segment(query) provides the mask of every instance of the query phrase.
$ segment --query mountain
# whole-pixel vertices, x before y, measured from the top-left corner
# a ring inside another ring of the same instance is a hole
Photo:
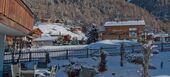
[[[135,4],[147,10],[152,14],[154,15],[160,19],[165,22],[170,22],[170,0],[131,0],[130,2]]]
[[[143,19],[145,20],[147,25],[147,29],[150,31],[160,31],[160,29],[166,29],[164,25],[166,25],[154,16],[151,14],[146,10],[133,4],[126,2],[128,0],[24,0],[24,1],[31,9],[38,18],[44,18],[57,19],[61,19],[65,21],[66,22],[71,22],[70,24],[74,25],[78,25],[86,27],[93,23],[97,24],[99,26],[103,25],[106,21],[119,20],[128,20]]]
[[[163,26],[165,31],[169,32],[170,30],[170,26],[169,28],[170,24],[170,0],[133,0],[129,1],[129,2],[134,4],[147,10],[148,12],[149,10],[149,13],[153,15],[158,19],[159,19],[164,22],[165,25]]]

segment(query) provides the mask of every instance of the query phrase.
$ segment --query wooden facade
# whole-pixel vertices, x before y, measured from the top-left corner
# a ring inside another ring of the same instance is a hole
[[[43,33],[39,28],[35,28],[32,32],[32,37],[36,38],[41,37],[42,33]]]
[[[100,34],[101,37],[99,38],[104,39],[117,39],[124,40],[122,39],[132,40],[136,40],[140,41],[141,37],[142,39],[142,34],[144,30],[144,26],[146,25],[131,25],[125,24],[117,26],[116,24],[116,27],[113,23],[113,25],[104,26],[105,30],[105,31]]]
[[[6,27],[11,28],[17,30],[18,32],[22,32],[22,33],[26,34],[30,33],[33,27],[34,21],[33,13],[31,11],[24,3],[22,0],[0,0],[0,23],[3,25],[8,26]],[[8,33],[7,31],[6,33]]]
[[[4,57],[5,45],[6,45],[5,41],[9,41],[8,42],[8,45],[13,44],[13,42],[12,37],[15,36],[25,36],[30,33],[31,33],[32,29],[33,29],[34,19],[33,13],[31,11],[24,3],[22,0],[0,0],[0,77],[8,77],[4,75],[3,74],[4,67],[3,64]],[[6,40],[5,39],[6,36]],[[8,37],[9,36],[11,37]]]

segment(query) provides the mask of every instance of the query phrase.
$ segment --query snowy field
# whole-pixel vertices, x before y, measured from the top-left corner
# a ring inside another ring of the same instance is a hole
[[[129,63],[125,58],[124,62],[124,66],[122,68],[120,65],[120,56],[107,56],[107,60],[106,58],[107,64],[106,62],[107,71],[100,73],[99,72],[94,76],[97,77],[141,77],[142,73],[142,65],[134,64]],[[126,40],[106,40],[102,41],[88,45],[78,46],[66,46],[56,47],[52,46],[50,47],[46,46],[46,47],[35,48],[33,49],[34,51],[35,52],[39,50],[45,51],[44,50],[51,52],[49,51],[54,51],[54,50],[71,48],[75,49],[76,48],[81,49],[85,48],[94,49],[99,49],[102,47],[108,48],[112,47],[117,51],[119,52],[120,51],[120,47],[123,42],[124,44],[124,46],[134,46],[134,51],[137,51],[141,49],[142,48],[137,45],[141,45],[138,43]],[[72,60],[78,64],[83,67],[91,68],[95,70],[97,70],[100,61],[100,57],[94,56],[93,57],[85,58],[77,58],[69,57],[69,59],[67,60],[58,60],[54,58],[51,58],[51,64],[50,62],[48,66],[52,66],[56,65],[60,67],[59,68],[57,71],[56,77],[68,77],[67,73],[65,72],[66,70],[66,66],[70,65]],[[149,75],[152,77],[170,77],[170,56],[170,52],[159,52],[159,54],[154,54],[151,56],[150,65],[151,65],[157,68],[155,69],[150,69],[149,71]],[[133,50],[130,48],[125,48],[125,52],[130,52]],[[78,52],[74,52],[74,54],[83,54],[79,52]],[[163,63],[163,67],[161,69],[161,63]],[[63,53],[59,55],[64,55],[67,53]],[[140,54],[142,53],[138,53],[136,54]],[[112,75],[115,74],[114,76]],[[138,47],[135,47],[136,46]]]
[[[112,74],[113,73],[115,73],[115,77],[136,77],[141,77],[142,73],[142,65],[133,64],[129,63],[126,61],[124,61],[124,66],[122,67],[120,67],[120,56],[107,56],[107,71],[106,71],[102,73],[98,73],[95,77],[114,77]],[[159,54],[155,55],[151,57],[151,61],[150,62],[152,65],[156,67],[156,69],[151,69],[149,73],[151,77],[170,77],[170,65],[169,67],[170,61],[170,52],[162,52]],[[60,68],[57,73],[56,76],[57,77],[68,77],[66,73],[65,71],[64,73],[65,67],[61,67],[64,65],[69,65],[70,63],[70,61],[68,60],[51,60],[53,61],[49,64],[50,66],[55,65],[59,65],[60,67]],[[95,69],[97,69],[99,62],[99,57],[94,58],[96,59],[90,58],[85,58],[79,59],[75,59],[75,61],[79,63],[83,66],[86,66],[91,67]],[[163,61],[164,62],[163,67],[161,70],[160,65],[161,61]]]

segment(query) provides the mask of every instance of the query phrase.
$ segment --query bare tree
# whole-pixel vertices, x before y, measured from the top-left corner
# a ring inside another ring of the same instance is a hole
[[[149,63],[150,59],[151,49],[150,50],[151,46],[149,45],[144,45],[144,57],[143,61],[144,59],[143,64],[143,77],[149,77],[149,73],[148,68],[149,70]]]

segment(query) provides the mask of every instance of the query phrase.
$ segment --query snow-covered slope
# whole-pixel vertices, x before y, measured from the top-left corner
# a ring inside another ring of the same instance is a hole
[[[58,23],[42,23],[40,24],[36,27],[40,28],[40,31],[41,29],[43,33],[42,36],[44,36],[48,37],[48,35],[70,35],[71,37],[71,39],[76,37],[79,41],[80,40],[84,38],[85,40],[86,38],[85,34],[80,31],[81,32],[75,33],[71,32],[69,27],[66,27],[69,25],[66,25]]]

